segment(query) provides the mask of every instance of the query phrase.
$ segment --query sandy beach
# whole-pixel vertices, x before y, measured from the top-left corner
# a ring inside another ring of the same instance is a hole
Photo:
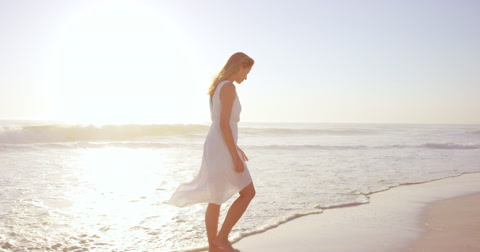
[[[429,204],[424,210],[422,216],[422,227],[427,231],[417,239],[411,246],[409,251],[434,251],[438,252],[459,251],[480,251],[480,193],[473,194],[440,201]]]
[[[403,251],[480,251],[480,243],[478,239],[480,235],[480,173],[475,173],[419,184],[405,185],[371,195],[369,204],[352,207],[326,210],[320,214],[302,217],[260,234],[247,237],[234,245],[243,252],[295,251],[306,252],[314,252],[327,251],[331,252],[342,251],[398,252]]]

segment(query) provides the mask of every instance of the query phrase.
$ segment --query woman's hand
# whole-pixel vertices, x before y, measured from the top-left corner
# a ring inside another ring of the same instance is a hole
[[[242,150],[237,146],[237,150],[240,155],[237,155],[236,159],[235,157],[234,160],[234,167],[236,172],[241,173],[244,171],[245,167],[244,161],[248,161],[248,158]]]
[[[234,160],[234,168],[237,173],[241,173],[243,172],[245,168],[244,163],[240,158],[238,155]]]
[[[240,152],[241,156],[241,157],[244,161],[248,161],[248,158],[241,148],[237,146],[237,150]]]

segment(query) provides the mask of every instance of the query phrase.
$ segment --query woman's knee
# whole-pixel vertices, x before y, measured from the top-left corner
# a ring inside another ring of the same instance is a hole
[[[240,195],[250,199],[250,200],[253,199],[256,193],[255,186],[254,188],[253,183],[251,183],[241,191],[240,190]]]
[[[250,198],[253,199],[255,197],[256,193],[256,191],[254,187],[252,187],[252,190],[250,194]]]

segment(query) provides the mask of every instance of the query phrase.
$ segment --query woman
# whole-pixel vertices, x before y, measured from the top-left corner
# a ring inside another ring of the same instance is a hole
[[[243,53],[239,52],[232,55],[224,66],[214,79],[209,89],[210,101],[210,107],[212,123],[205,142],[201,168],[198,174],[190,183],[182,184],[171,197],[169,203],[181,207],[203,202],[209,202],[205,216],[205,221],[210,251],[230,252],[235,251],[228,239],[229,233],[245,211],[255,194],[254,186],[249,172],[245,162],[249,159],[237,145],[238,124],[241,107],[233,82],[240,84],[246,79],[254,63],[253,59]],[[230,207],[219,232],[218,225],[221,204],[225,202],[239,191],[239,196]]]

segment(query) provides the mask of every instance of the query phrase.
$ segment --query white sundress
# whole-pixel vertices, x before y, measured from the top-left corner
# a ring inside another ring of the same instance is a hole
[[[173,194],[171,198],[168,202],[169,204],[181,207],[189,206],[198,203],[206,202],[220,205],[251,183],[252,179],[244,161],[245,169],[242,173],[237,173],[234,169],[234,164],[222,135],[220,128],[220,121],[221,107],[220,92],[222,88],[228,81],[222,81],[217,87],[215,91],[210,104],[210,108],[212,123],[205,141],[201,167],[199,172],[191,182],[180,185]],[[237,96],[234,101],[230,120],[230,125],[235,143],[237,143],[238,133],[238,128],[237,124],[240,119],[241,105]]]

